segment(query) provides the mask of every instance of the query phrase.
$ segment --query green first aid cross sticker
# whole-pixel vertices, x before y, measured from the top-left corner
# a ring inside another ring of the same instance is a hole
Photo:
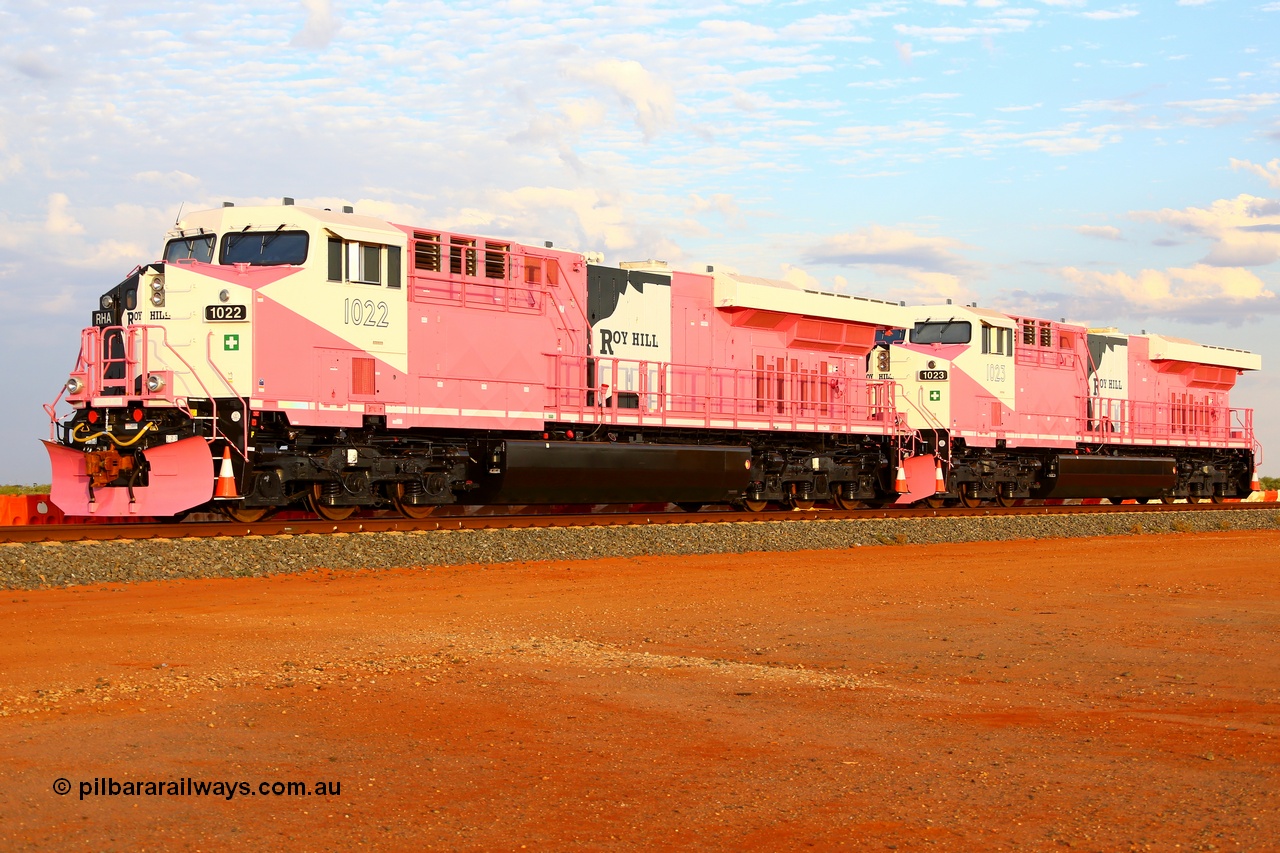
[[[929,390],[929,400],[932,402],[937,402],[941,401],[941,390]]]
[[[224,336],[224,351],[239,351],[239,338],[238,334],[228,334]]]

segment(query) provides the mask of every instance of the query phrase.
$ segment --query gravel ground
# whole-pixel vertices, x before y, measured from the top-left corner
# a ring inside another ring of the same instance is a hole
[[[1271,530],[1280,527],[1280,512],[1261,510],[1231,511],[937,518],[682,524],[646,526],[360,533],[21,544],[0,545],[0,588],[23,589],[108,582],[134,582],[179,578],[259,576],[319,569],[376,569],[635,556],[826,550],[866,546],[1154,534],[1176,534],[1228,530]]]

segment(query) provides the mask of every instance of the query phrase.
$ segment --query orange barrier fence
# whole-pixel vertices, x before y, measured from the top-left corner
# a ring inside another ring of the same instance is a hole
[[[66,523],[63,513],[51,503],[47,494],[33,494],[29,495],[0,495],[0,526],[4,526]]]
[[[49,524],[77,524],[96,523],[109,524],[129,522],[151,522],[155,520],[151,517],[77,517],[69,519],[51,502],[49,494],[31,494],[27,495],[0,495],[0,526],[44,525]]]

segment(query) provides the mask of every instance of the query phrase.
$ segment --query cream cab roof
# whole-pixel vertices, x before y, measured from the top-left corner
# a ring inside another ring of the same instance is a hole
[[[943,304],[941,305],[909,306],[903,310],[910,313],[912,323],[923,321],[967,320],[980,322],[988,326],[1004,328],[1016,328],[1017,319],[995,310],[966,305]]]
[[[246,230],[274,230],[278,228],[314,231],[318,226],[345,240],[387,244],[402,244],[406,241],[404,232],[382,219],[364,215],[288,205],[269,206],[224,207],[190,213],[184,218],[166,235],[166,239],[197,234],[202,229],[206,232],[222,233]]]

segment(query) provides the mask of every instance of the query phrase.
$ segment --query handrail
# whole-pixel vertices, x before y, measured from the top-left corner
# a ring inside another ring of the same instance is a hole
[[[834,427],[845,433],[871,433],[895,435],[903,433],[892,382],[846,377],[842,396],[826,400],[789,397],[781,399],[768,393],[771,386],[760,383],[762,372],[756,369],[721,368],[665,362],[543,353],[551,360],[554,378],[546,385],[549,396],[544,412],[551,419],[577,418],[584,423],[669,426],[688,426],[694,418],[710,429],[714,420],[724,420],[732,428],[804,430]],[[783,377],[799,383],[813,378],[805,373],[783,372]],[[630,387],[617,387],[615,377],[633,371]],[[594,375],[599,382],[587,384],[588,362],[595,363]],[[625,395],[634,396],[633,406],[621,406]]]
[[[123,397],[144,400],[163,400],[193,419],[194,415],[189,406],[181,406],[171,388],[162,394],[148,395],[130,393],[129,388],[149,372],[148,356],[151,342],[161,347],[185,368],[187,374],[209,401],[212,408],[212,435],[206,440],[213,441],[222,435],[218,429],[216,396],[191,364],[168,340],[168,330],[165,326],[147,325],[92,327],[83,330],[81,351],[78,357],[76,372],[86,374],[88,397],[102,396],[106,383],[120,383],[127,389]],[[125,352],[120,358],[110,358],[100,355],[107,333],[117,329],[121,334]],[[239,395],[214,361],[211,348],[212,331],[206,341],[206,361],[235,397]],[[125,377],[117,379],[107,379],[102,375],[111,364],[125,364]],[[61,392],[53,404],[44,406],[51,418],[51,436],[56,437],[56,407],[63,397]],[[247,456],[247,434],[245,448],[236,448],[243,458]],[[158,341],[152,336],[157,330],[160,336]]]
[[[578,317],[582,322],[582,331],[590,340],[591,330],[585,307],[586,293],[584,288],[581,300],[577,299],[568,285],[569,278],[560,262],[560,257],[545,257],[544,260],[554,263],[557,273],[555,283],[551,286],[557,289],[563,285],[569,289],[570,302],[574,303],[578,313]],[[560,310],[554,312],[561,317],[559,327],[564,333],[563,339],[567,341],[572,351],[576,354],[577,350],[576,344],[578,339],[569,323],[569,318]]]

